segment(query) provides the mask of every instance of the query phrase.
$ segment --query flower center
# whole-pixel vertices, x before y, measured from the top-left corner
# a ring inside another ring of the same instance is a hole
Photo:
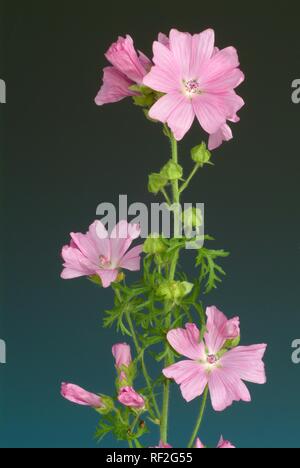
[[[103,268],[107,268],[111,267],[111,263],[108,258],[102,255],[101,255],[99,259],[100,261],[100,266]]]
[[[217,356],[213,355],[208,355],[207,360],[207,362],[211,365],[213,365],[217,363],[218,361],[218,360]]]
[[[195,95],[199,95],[202,94],[202,91],[198,82],[196,79],[192,79],[194,80],[185,80],[183,81],[184,91],[187,96],[192,97]]]

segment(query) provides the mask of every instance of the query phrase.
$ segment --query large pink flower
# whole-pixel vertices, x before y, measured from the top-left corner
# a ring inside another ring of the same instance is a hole
[[[102,282],[103,287],[107,288],[117,279],[119,272],[122,268],[132,271],[138,271],[140,268],[140,255],[142,251],[142,244],[130,250],[129,249],[134,239],[138,238],[140,234],[140,226],[126,223],[128,221],[121,221],[113,230],[110,236],[104,226],[100,221],[95,221],[90,227],[86,234],[76,233],[71,233],[71,244],[62,248],[62,256],[64,260],[64,269],[61,275],[62,279],[71,279],[83,276],[89,276],[98,275]]]
[[[170,33],[169,44],[165,36],[160,36],[160,42],[154,42],[153,48],[154,56],[153,60],[155,65],[144,79],[143,84],[166,95],[158,100],[150,110],[149,117],[168,124],[177,140],[181,140],[190,128],[196,116],[202,127],[208,134],[213,135],[220,131],[228,119],[233,119],[237,112],[244,104],[243,100],[233,91],[245,78],[239,68],[239,62],[236,50],[232,46],[219,51],[215,46],[215,35],[213,30],[209,29],[199,34],[192,35],[188,33],[183,33],[173,29]]]
[[[202,394],[208,384],[213,408],[217,411],[222,411],[228,407],[235,401],[251,402],[251,396],[243,381],[261,384],[266,382],[265,368],[262,360],[267,345],[261,344],[245,347],[237,347],[229,351],[223,349],[226,341],[236,338],[239,334],[239,319],[227,320],[226,316],[215,307],[208,307],[207,312],[207,331],[204,336],[205,343],[200,341],[200,332],[195,324],[187,324],[185,329],[176,329],[168,332],[167,339],[176,352],[190,359],[179,362],[163,370],[165,377],[175,380],[180,385],[183,397],[188,403]]]
[[[113,66],[104,68],[103,84],[95,100],[96,104],[100,105],[117,102],[125,98],[125,97],[137,95],[138,94],[134,92],[129,88],[135,84],[142,84],[143,79],[151,67],[152,63],[142,52],[137,52],[134,46],[133,40],[128,34],[125,38],[121,37],[114,43],[109,48],[105,55],[107,59]]]

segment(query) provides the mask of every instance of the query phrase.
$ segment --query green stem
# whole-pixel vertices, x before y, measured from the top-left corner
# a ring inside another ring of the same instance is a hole
[[[195,426],[194,431],[192,435],[189,443],[188,448],[192,448],[194,444],[200,429],[202,423],[205,410],[208,396],[209,389],[208,386],[207,386],[204,392],[201,406],[199,415]]]
[[[201,166],[200,164],[196,164],[190,175],[186,181],[182,185],[180,188],[180,194],[185,190],[187,189],[191,181],[196,174],[200,168]]]
[[[144,359],[144,353],[143,353],[138,341],[137,337],[131,317],[129,312],[127,310],[126,314],[126,318],[128,323],[129,329],[133,339],[139,358],[141,354],[141,360],[142,368],[144,376],[151,398],[156,414],[157,417],[160,418],[160,413],[156,399],[153,390],[150,377],[147,370]]]
[[[160,433],[162,442],[167,444],[168,434],[169,406],[170,400],[170,380],[166,378],[164,382],[163,397],[163,403],[162,412]],[[169,278],[172,282],[175,277],[177,264],[179,256],[179,251],[175,251],[170,267]],[[170,138],[172,154],[172,159],[174,163],[178,164],[178,145],[176,140],[170,132]],[[180,204],[180,198],[179,183],[178,180],[172,181],[173,204]],[[165,361],[165,367],[171,366],[173,359],[167,343],[167,353]],[[167,331],[170,329],[172,321],[172,313],[168,313],[166,317],[165,326]],[[170,309],[169,308],[169,304],[166,304],[166,310]]]

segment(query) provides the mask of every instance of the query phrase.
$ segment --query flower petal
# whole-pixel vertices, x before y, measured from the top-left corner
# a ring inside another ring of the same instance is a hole
[[[193,51],[191,67],[191,73],[194,77],[201,77],[202,71],[212,56],[214,52],[215,35],[214,30],[208,28],[207,30],[193,36],[192,43]]]
[[[180,101],[180,102],[170,115],[167,121],[169,126],[173,133],[177,141],[180,141],[190,129],[194,121],[195,117],[195,113],[192,104],[191,100],[185,99]]]
[[[218,131],[220,127],[226,123],[226,116],[229,115],[222,104],[220,99],[214,95],[210,94],[203,94],[198,97],[193,99],[192,101],[195,113],[198,119],[200,124],[205,131],[210,134],[214,134]]]
[[[175,59],[178,66],[182,73],[184,79],[191,79],[190,70],[192,55],[192,38],[191,34],[187,33],[181,32],[173,28],[170,33],[170,49]]]
[[[100,106],[105,104],[118,102],[127,97],[138,94],[133,92],[128,88],[135,83],[130,80],[118,70],[114,67],[106,67],[104,69],[103,82],[102,86],[95,99],[95,103]]]
[[[117,279],[118,275],[118,271],[117,269],[111,270],[106,270],[102,269],[104,270],[98,270],[97,273],[101,279],[103,288],[107,288]]]
[[[130,271],[139,271],[140,269],[141,258],[141,254],[143,250],[143,245],[140,245],[135,247],[127,252],[119,263],[119,266]]]
[[[217,354],[222,348],[226,340],[226,337],[224,333],[228,320],[226,316],[214,306],[206,308],[206,314],[208,319],[207,322],[207,332],[205,335],[205,342],[210,354]]]
[[[259,344],[245,347],[238,347],[226,353],[222,358],[222,367],[226,370],[233,372],[241,379],[252,383],[261,384],[266,384],[266,378],[265,367],[262,360],[266,350],[267,346],[266,344]]]
[[[231,128],[226,124],[224,124],[217,132],[209,136],[208,148],[211,152],[212,151],[217,148],[220,147],[223,142],[224,141],[228,141],[232,139],[233,138],[233,134]]]
[[[153,61],[155,65],[151,69],[149,73],[144,77],[143,82],[145,85],[157,91],[168,93],[180,89],[180,69],[175,60],[173,55],[168,47],[159,42],[155,41],[153,45],[153,50],[154,56]]]
[[[111,254],[111,261],[113,266],[119,266],[119,263],[122,259],[127,251],[130,247],[134,239],[136,239],[140,234],[140,228],[138,225],[130,224],[125,220],[121,220],[115,227],[112,232],[110,236]]]
[[[200,363],[193,361],[181,361],[163,370],[163,373],[167,378],[174,379],[176,383],[180,385],[181,390],[183,398],[188,402],[202,395],[208,382],[207,375],[204,368]]]
[[[200,332],[196,325],[191,323],[187,324],[185,329],[178,328],[170,331],[167,335],[167,339],[169,343],[176,352],[188,358],[193,360],[197,360],[201,359],[205,357],[205,351],[204,344],[199,342],[200,338]]]
[[[250,402],[251,398],[250,394],[247,388],[243,382],[233,373],[226,370],[222,368],[217,368],[212,371],[209,375],[208,381],[212,405],[215,411],[222,411],[231,406],[234,401],[241,401]]]

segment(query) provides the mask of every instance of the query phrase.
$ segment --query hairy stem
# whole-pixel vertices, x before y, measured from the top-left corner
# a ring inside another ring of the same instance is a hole
[[[139,344],[133,323],[129,312],[127,310],[126,315],[126,317],[130,332],[132,336],[138,355],[141,360],[142,369],[144,376],[151,398],[155,412],[157,417],[160,418],[160,413],[158,405],[154,394],[152,385],[151,380],[146,367],[144,359],[144,354]]]
[[[204,392],[199,414],[194,430],[189,443],[188,448],[192,448],[194,444],[198,434],[200,428],[202,423],[205,410],[208,396],[209,389],[208,386],[207,386]]]
[[[163,443],[167,443],[168,435],[169,408],[170,398],[170,380],[166,378],[164,382],[163,397],[163,402],[161,422],[161,440]],[[170,268],[169,277],[170,281],[174,280],[179,256],[179,251],[177,250],[174,254]],[[173,204],[180,204],[180,198],[179,183],[178,180],[172,181]],[[172,158],[173,162],[178,163],[178,145],[176,140],[170,132],[170,138],[172,154]],[[165,367],[171,366],[172,362],[172,356],[167,343],[167,352],[165,360]],[[171,328],[172,318],[172,313],[168,313],[166,317],[165,326],[167,331]],[[168,304],[166,304],[166,310],[168,310]]]

